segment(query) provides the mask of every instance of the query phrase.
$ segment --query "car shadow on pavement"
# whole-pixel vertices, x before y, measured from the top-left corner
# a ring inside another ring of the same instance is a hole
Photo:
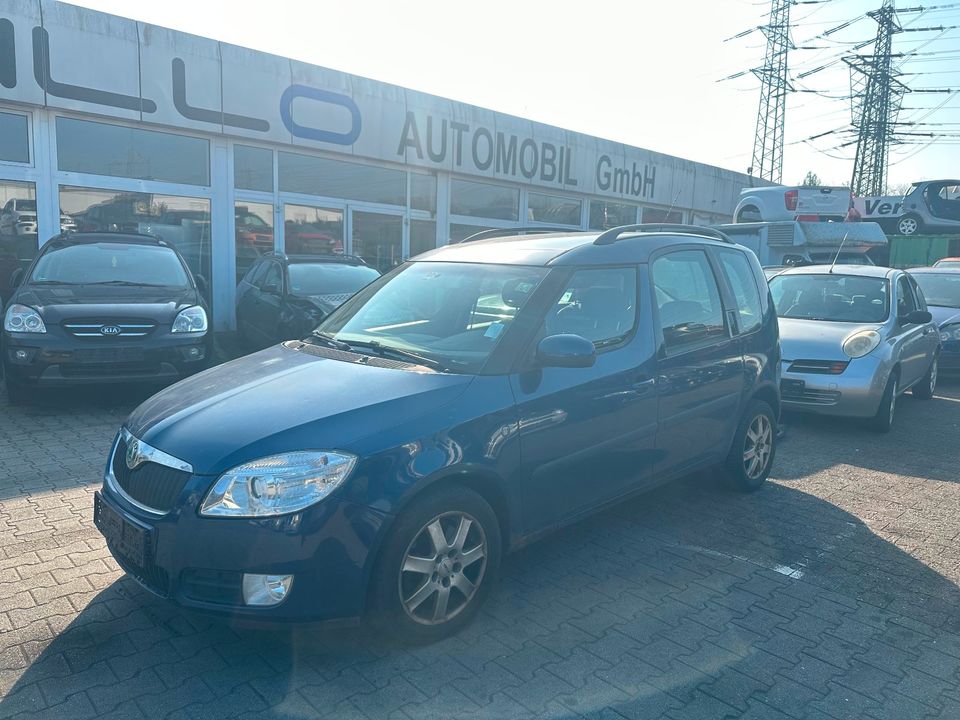
[[[155,598],[126,577],[76,601],[84,607],[77,616],[40,618],[28,609],[7,612],[12,627],[0,635],[1,678],[17,678],[1,686],[0,719],[32,711],[44,717],[445,718],[712,717],[828,717],[842,707],[846,717],[917,717],[950,709],[959,714],[960,594],[955,583],[876,535],[856,517],[809,493],[776,482],[751,495],[735,494],[703,474],[670,485],[566,529],[506,558],[502,581],[477,621],[457,636],[428,646],[399,646],[362,628],[334,630],[313,626],[285,626],[264,630],[243,629],[230,621],[187,613]]]

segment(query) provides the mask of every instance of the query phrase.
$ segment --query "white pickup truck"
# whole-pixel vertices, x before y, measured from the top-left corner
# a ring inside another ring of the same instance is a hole
[[[773,186],[748,188],[741,190],[740,199],[734,212],[734,223],[789,221],[818,222],[841,222],[845,220],[852,201],[852,196],[849,188],[838,187],[799,186],[793,187]]]

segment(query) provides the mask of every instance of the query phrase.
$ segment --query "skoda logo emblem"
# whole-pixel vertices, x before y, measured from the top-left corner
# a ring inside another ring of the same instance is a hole
[[[131,439],[131,440],[126,449],[125,460],[128,469],[132,470],[147,459],[140,453],[140,442],[136,439]]]
[[[100,328],[100,333],[103,335],[119,335],[121,332],[121,328],[115,325],[105,325]]]

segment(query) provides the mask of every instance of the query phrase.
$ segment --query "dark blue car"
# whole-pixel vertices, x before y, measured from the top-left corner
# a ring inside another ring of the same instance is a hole
[[[355,619],[367,614],[396,634],[425,641],[447,635],[469,621],[492,589],[502,554],[621,499],[699,469],[717,467],[744,491],[761,487],[773,463],[779,407],[777,321],[760,265],[752,253],[706,228],[631,226],[598,233],[563,233],[479,238],[422,255],[372,283],[335,311],[307,338],[278,345],[197,375],[152,397],[131,414],[118,434],[95,505],[95,518],[120,566],[154,592],[189,607],[267,620]]]
[[[940,331],[941,348],[938,365],[941,372],[948,375],[960,374],[960,267],[937,266],[928,268],[914,268],[909,271],[916,281],[924,295],[928,309]]]

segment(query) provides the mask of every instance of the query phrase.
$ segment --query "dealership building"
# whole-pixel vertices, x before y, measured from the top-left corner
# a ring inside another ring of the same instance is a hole
[[[257,256],[268,251],[353,253],[384,271],[413,255],[488,228],[538,225],[593,230],[637,221],[711,223],[729,221],[739,190],[751,181],[744,174],[625,145],[329,69],[49,0],[4,0],[0,14],[0,297],[8,295],[10,274],[33,258],[41,242],[63,230],[128,230],[153,233],[176,245],[194,271],[207,279],[216,330],[233,328],[236,283]]]

